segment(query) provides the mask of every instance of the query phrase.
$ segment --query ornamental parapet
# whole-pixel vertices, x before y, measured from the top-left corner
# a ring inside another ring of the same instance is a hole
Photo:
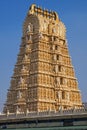
[[[38,70],[40,71],[30,71],[30,74],[42,74],[49,75],[53,75],[53,73],[51,72],[46,71],[42,71]]]
[[[22,98],[18,98],[16,103],[23,103],[24,104],[25,103],[26,105],[25,101],[26,103],[26,99],[21,97]]]
[[[27,84],[19,84],[16,88],[16,90],[27,90]]]
[[[30,63],[30,59],[23,59],[22,64],[25,64]]]
[[[69,87],[68,87],[64,85],[55,85],[55,90],[66,91],[66,92],[70,92],[70,91]],[[64,87],[65,87],[65,88],[64,89]]]
[[[34,14],[38,16],[39,14],[41,16],[42,14],[42,16],[47,18],[57,20],[55,21],[59,20],[57,13],[53,11],[49,11],[44,9],[44,10],[40,7],[38,7],[34,4],[32,4],[28,13],[29,15]]]
[[[21,105],[26,105],[25,101],[22,101],[15,103],[14,106]]]
[[[47,84],[44,83],[45,84],[41,83],[38,83],[34,84],[29,84],[28,88],[29,87],[30,88],[39,86],[38,87],[51,88],[55,89],[54,88],[54,86],[50,84],[51,85]]]
[[[23,75],[27,75],[25,76],[29,75],[29,71],[25,70],[23,71],[20,72],[21,77]]]
[[[56,101],[55,100],[45,99],[38,99],[38,101],[42,102],[46,102],[50,104],[51,103],[56,103]]]

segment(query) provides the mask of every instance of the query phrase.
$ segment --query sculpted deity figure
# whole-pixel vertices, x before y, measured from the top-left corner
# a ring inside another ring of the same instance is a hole
[[[52,35],[52,43],[54,41],[54,37]]]
[[[27,60],[28,58],[28,57],[25,53],[24,60]]]
[[[18,91],[17,99],[18,97],[19,99],[22,98],[22,92]]]
[[[29,112],[28,108],[27,107],[26,114],[30,113]]]
[[[60,81],[59,77],[56,78],[57,84],[58,85],[60,85]]]
[[[65,74],[65,69],[66,71],[65,67],[62,67],[62,70]]]
[[[67,79],[64,79],[64,84],[67,85]]]
[[[56,62],[56,53],[53,58]]]
[[[27,32],[30,32],[31,31],[31,27],[29,23],[27,30]]]
[[[48,22],[44,21],[43,26],[43,31],[46,31],[47,27],[47,23]]]
[[[61,96],[60,92],[58,92],[58,93],[58,97],[60,100]]]
[[[28,43],[25,48],[25,52],[28,51],[29,51],[30,47],[30,45]]]
[[[26,41],[32,41],[32,35],[28,35],[27,37],[26,35]]]
[[[27,32],[29,32],[33,31],[33,25],[30,23],[29,23],[27,28]]]
[[[26,46],[26,49],[30,49],[28,48],[30,47],[28,43]]]
[[[68,91],[66,96],[68,101],[69,99],[69,92]]]
[[[40,31],[39,35],[39,39],[42,39],[43,37],[43,35]]]
[[[53,27],[52,32],[55,33],[56,33],[56,31],[55,27]]]
[[[27,67],[23,65],[21,71],[23,73],[28,73],[28,71]]]
[[[58,65],[56,65],[55,68],[55,72],[58,73]]]
[[[25,81],[21,76],[20,79],[18,83],[19,84],[24,84]]]
[[[23,66],[21,70],[21,71],[25,71],[26,69],[24,65]]]
[[[20,109],[18,105],[17,105],[16,109],[16,113],[19,114],[20,113]]]
[[[55,45],[54,46],[53,44],[52,49],[55,50]]]
[[[31,41],[32,40],[32,36],[30,34],[29,40]]]

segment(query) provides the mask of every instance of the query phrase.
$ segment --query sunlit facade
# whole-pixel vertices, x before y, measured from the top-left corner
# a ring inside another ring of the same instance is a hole
[[[35,5],[32,5],[29,10],[26,17],[23,27],[23,32],[22,41],[20,47],[20,51],[18,55],[16,64],[14,68],[14,72],[11,81],[11,85],[8,91],[7,96],[7,100],[5,104],[3,112],[4,110],[5,114],[8,110],[11,113],[31,112],[38,111],[36,112],[45,111],[59,111],[60,109],[64,110],[65,109],[72,109],[72,108],[76,109],[82,107],[82,104],[80,91],[78,88],[78,84],[77,80],[75,76],[74,70],[71,59],[70,55],[69,55],[67,42],[66,35],[66,29],[64,24],[59,18],[56,12],[52,12],[45,10],[43,10]]]

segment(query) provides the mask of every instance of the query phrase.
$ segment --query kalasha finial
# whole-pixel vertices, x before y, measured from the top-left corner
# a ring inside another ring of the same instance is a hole
[[[33,4],[31,6],[30,5],[29,14],[33,14],[34,13],[34,9],[36,6],[37,5]]]

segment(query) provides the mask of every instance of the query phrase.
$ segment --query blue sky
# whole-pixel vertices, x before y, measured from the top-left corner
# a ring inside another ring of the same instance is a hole
[[[66,25],[67,33],[68,44],[69,50],[75,70],[76,76],[78,80],[80,89],[82,94],[82,99],[87,102],[87,0],[13,0],[0,0],[0,112],[6,99],[7,90],[10,86],[10,83],[11,77],[13,73],[14,66],[16,62],[17,58],[17,54],[19,53],[19,47],[21,42],[22,30],[22,26],[27,13],[30,6],[33,3],[42,7],[50,10],[50,9],[57,12],[60,18],[64,23]]]

